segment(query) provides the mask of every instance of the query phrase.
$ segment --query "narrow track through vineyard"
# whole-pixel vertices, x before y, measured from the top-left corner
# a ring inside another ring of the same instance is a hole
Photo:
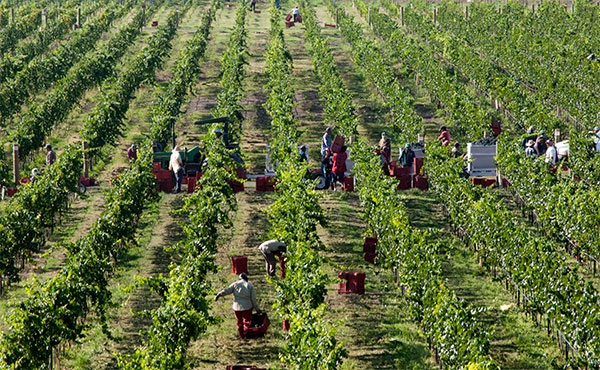
[[[375,1],[357,0],[260,0],[252,12],[250,1],[203,0],[1,1],[0,9],[0,140],[7,155],[0,157],[0,288],[0,369],[225,369],[231,365],[252,365],[259,369],[331,370],[336,369],[597,369],[600,365],[600,276],[599,155],[592,147],[590,131],[598,124],[598,6],[587,0],[564,3]],[[247,256],[249,279],[271,324],[264,338],[239,339],[230,296],[213,302],[214,294],[239,278],[232,271],[232,256]],[[453,139],[463,145],[487,137],[500,121],[495,162],[506,187],[483,188],[462,177],[464,163],[436,140],[441,125],[448,125]],[[354,191],[317,191],[309,173],[321,168],[321,140],[327,126],[345,138],[354,167],[350,172]],[[155,162],[157,142],[169,153],[173,142],[188,151],[199,145],[204,163],[179,194],[165,189]],[[402,179],[384,174],[376,146],[384,131],[392,138],[392,161],[400,148],[422,136],[426,147],[422,171],[410,176],[412,190],[400,190]],[[528,126],[570,141],[569,159],[550,169],[543,158],[525,158],[521,143]],[[287,244],[285,276],[267,277],[259,245],[272,238]],[[365,294],[339,294],[339,272],[365,273]],[[258,185],[270,164],[274,166],[275,191],[261,191]],[[224,123],[199,124],[204,120],[227,117],[228,141],[215,135]],[[46,167],[43,146],[49,142],[57,152],[58,161]],[[364,255],[366,238],[377,238],[374,264]],[[224,146],[236,141],[245,166]],[[84,172],[97,183],[81,193],[77,184],[86,180]],[[295,6],[299,6],[302,22],[285,21]],[[299,145],[308,145],[309,163],[299,160]],[[138,146],[137,159],[129,162],[127,150],[134,142]],[[32,185],[26,179],[34,168],[44,169]],[[416,189],[418,181],[427,181],[426,190]]]

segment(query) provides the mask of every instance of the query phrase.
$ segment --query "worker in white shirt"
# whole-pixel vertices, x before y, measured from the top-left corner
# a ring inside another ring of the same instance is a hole
[[[287,251],[286,247],[284,243],[277,240],[268,240],[260,245],[258,248],[263,255],[265,259],[266,263],[266,271],[269,276],[274,276],[277,263],[276,256]]]
[[[297,5],[294,9],[292,9],[290,13],[292,14],[294,23],[295,22],[298,22],[299,20],[300,13],[299,8]]]
[[[553,141],[552,140],[548,140],[546,141],[547,147],[545,155],[546,157],[545,161],[546,163],[550,163],[551,165],[555,165],[558,159],[557,156],[557,151]]]
[[[593,140],[595,145],[595,150],[598,152],[600,152],[600,129],[599,127],[595,127],[594,130],[594,136]]]
[[[175,146],[173,150],[172,154],[170,158],[169,169],[172,170],[175,175],[176,181],[176,187],[174,190],[175,193],[181,193],[181,186],[183,178],[184,172],[183,164],[181,156],[179,151],[179,147]]]
[[[254,286],[248,282],[248,278],[247,274],[243,273],[239,275],[239,280],[233,283],[221,291],[215,296],[214,301],[217,301],[220,297],[233,294],[233,307],[232,305],[237,322],[237,328],[241,339],[245,338],[246,334],[252,323],[252,313],[254,308],[259,313],[261,313],[256,300],[256,294]]]

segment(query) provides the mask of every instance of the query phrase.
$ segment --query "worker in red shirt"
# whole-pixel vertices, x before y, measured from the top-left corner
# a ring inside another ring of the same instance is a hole
[[[336,184],[338,181],[344,185],[344,174],[347,170],[346,165],[346,161],[348,157],[346,150],[347,150],[347,146],[343,145],[341,148],[339,153],[335,153],[333,157],[333,169],[332,167],[333,175],[332,188],[335,192],[336,188]]]
[[[133,144],[128,148],[127,153],[129,162],[131,163],[137,159],[137,148],[135,144]]]

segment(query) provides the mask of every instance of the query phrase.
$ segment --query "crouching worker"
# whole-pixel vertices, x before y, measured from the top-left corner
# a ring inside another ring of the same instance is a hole
[[[286,253],[287,249],[284,243],[277,240],[270,240],[261,244],[258,248],[263,255],[265,259],[266,263],[266,271],[269,276],[274,276],[277,262],[276,256],[281,255],[281,253]]]
[[[248,282],[248,278],[247,274],[243,273],[239,275],[240,279],[221,291],[215,296],[214,301],[217,301],[220,297],[233,294],[233,308],[237,323],[237,327],[240,337],[241,338],[245,338],[246,334],[252,323],[252,313],[254,309],[259,313],[261,313],[256,301],[256,294],[254,286]]]

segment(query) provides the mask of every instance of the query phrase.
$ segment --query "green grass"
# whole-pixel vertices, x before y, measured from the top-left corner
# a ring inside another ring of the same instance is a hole
[[[391,273],[364,261],[362,247],[366,225],[361,218],[361,208],[357,193],[323,192],[321,202],[330,222],[318,231],[324,245],[325,271],[334,279],[341,270],[366,272],[366,295],[338,295],[336,283],[329,285],[326,300],[330,307],[328,321],[339,324],[337,338],[349,352],[342,369],[433,369],[438,367],[418,326],[411,320],[406,302]],[[264,261],[256,247],[268,237],[269,224],[264,210],[274,201],[276,194],[254,192],[254,182],[248,182],[244,193],[237,194],[239,208],[235,214],[233,228],[220,233],[217,263],[222,269],[210,278],[215,292],[238,278],[231,273],[231,255],[248,255],[250,281],[256,286],[260,305],[270,314],[271,326],[265,338],[245,341],[238,339],[229,297],[215,303],[212,313],[223,321],[211,328],[188,348],[190,367],[196,369],[223,369],[229,364],[250,364],[272,369],[283,369],[279,360],[285,341],[280,319],[271,308],[276,299],[274,288],[265,278]],[[528,319],[499,281],[492,280],[478,264],[474,254],[449,232],[437,198],[430,192],[411,190],[402,193],[414,227],[434,229],[433,235],[443,246],[443,270],[448,286],[467,302],[487,309],[480,317],[491,331],[491,355],[506,369],[546,369],[561,361],[557,345]],[[160,300],[143,287],[126,293],[123,288],[134,284],[138,275],[147,277],[168,273],[169,262],[177,263],[177,257],[166,250],[183,237],[178,222],[186,218],[173,216],[170,210],[180,208],[184,198],[179,195],[163,195],[142,216],[137,244],[121,256],[110,286],[116,304],[109,311],[110,337],[102,332],[96,318],[92,318],[90,327],[80,344],[71,343],[64,350],[60,366],[70,369],[116,369],[114,353],[131,354],[141,342],[139,331],[149,326],[149,319],[140,317],[134,312],[157,307]],[[251,173],[260,173],[264,168],[264,150],[269,138],[270,119],[262,107],[268,96],[264,71],[264,56],[268,43],[269,18],[268,3],[257,4],[261,14],[248,13],[248,63],[245,84],[243,139],[241,145]],[[156,77],[155,85],[144,86],[139,90],[127,116],[126,133],[115,148],[107,148],[95,166],[94,173],[105,187],[107,180],[127,167],[125,152],[127,146],[142,139],[149,128],[151,104],[156,97],[156,89],[166,85],[179,51],[194,32],[204,6],[196,6],[185,15],[170,55]],[[219,92],[219,62],[226,48],[238,3],[231,8],[222,8],[217,13],[202,66],[202,73],[177,128],[178,144],[189,147],[195,146],[207,128],[193,125],[194,120],[209,118]],[[287,44],[294,61],[293,83],[297,105],[295,111],[302,142],[309,144],[312,165],[317,168],[320,138],[328,123],[323,121],[323,105],[318,97],[318,84],[305,43],[303,25],[284,29]],[[353,96],[360,119],[359,134],[374,143],[378,141],[381,131],[388,131],[388,112],[374,88],[356,68],[350,58],[350,48],[336,29],[327,27],[321,31],[327,36],[339,70]],[[70,226],[59,229],[51,241],[70,240],[82,235],[101,211],[102,195],[98,191],[77,210],[83,215],[67,214],[64,222]],[[395,65],[402,85],[415,95],[415,108],[424,118],[428,138],[436,135],[441,120],[425,91],[406,72],[406,66]],[[55,139],[60,146],[78,137],[78,129],[96,98],[97,91],[91,91],[66,124],[60,126]],[[58,247],[44,261],[46,270],[35,271],[41,281],[53,274],[63,261]],[[24,282],[0,302],[0,312],[7,312],[8,301],[15,302],[24,297]],[[317,1],[317,15],[321,22],[333,23],[322,1]],[[133,57],[153,30],[148,29],[123,60]],[[163,22],[170,11],[163,7],[152,20]],[[283,1],[282,19],[295,2]]]

